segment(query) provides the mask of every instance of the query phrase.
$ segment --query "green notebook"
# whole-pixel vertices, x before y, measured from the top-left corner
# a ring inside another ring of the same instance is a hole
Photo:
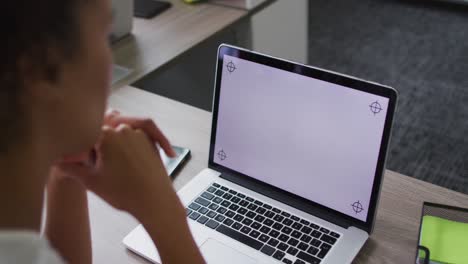
[[[433,261],[443,263],[457,264],[468,263],[468,223],[463,223],[449,220],[433,216],[424,216],[421,229],[420,245],[427,247],[430,253],[430,260]],[[424,256],[424,252],[420,251],[420,256]]]

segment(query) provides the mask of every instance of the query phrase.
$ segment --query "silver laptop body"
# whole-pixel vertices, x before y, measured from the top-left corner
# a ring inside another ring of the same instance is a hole
[[[209,167],[203,170],[177,193],[187,209],[188,222],[193,236],[207,263],[237,264],[242,263],[351,263],[365,243],[373,229],[393,117],[396,105],[397,93],[391,88],[320,69],[291,62],[227,45],[221,45],[218,51],[212,131],[210,147]],[[122,240],[129,249],[151,261],[160,263],[156,248],[141,224]]]

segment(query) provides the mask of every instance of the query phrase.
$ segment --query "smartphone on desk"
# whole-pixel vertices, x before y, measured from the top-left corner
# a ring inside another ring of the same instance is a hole
[[[168,175],[172,177],[174,172],[178,169],[189,159],[190,155],[190,151],[189,149],[177,146],[172,146],[176,154],[176,158],[171,158],[167,156],[162,148],[160,148],[160,155],[164,165],[168,173]]]

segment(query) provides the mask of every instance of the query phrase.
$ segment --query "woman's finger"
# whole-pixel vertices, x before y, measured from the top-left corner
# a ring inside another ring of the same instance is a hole
[[[146,118],[138,118],[121,116],[115,116],[106,124],[112,127],[116,127],[122,124],[126,124],[135,129],[139,129],[146,133],[150,138],[153,141],[161,146],[167,155],[171,157],[175,157],[176,155],[175,151],[173,150],[171,145],[169,141],[166,137],[153,121],[153,120]]]

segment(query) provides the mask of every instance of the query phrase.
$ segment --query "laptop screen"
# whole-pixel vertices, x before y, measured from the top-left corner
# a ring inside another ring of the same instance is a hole
[[[389,99],[384,97],[246,60],[224,54],[222,76],[220,82],[216,132],[214,146],[213,162],[314,202],[365,222],[367,218],[386,118]]]

